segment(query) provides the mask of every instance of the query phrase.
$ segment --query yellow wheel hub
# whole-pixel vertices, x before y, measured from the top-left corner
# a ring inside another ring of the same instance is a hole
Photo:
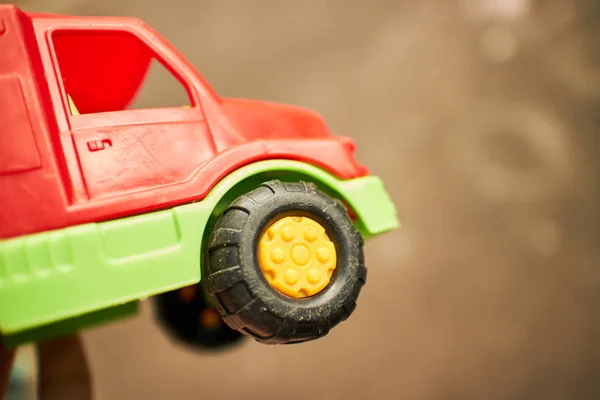
[[[217,310],[210,308],[202,310],[199,316],[200,321],[201,325],[209,329],[213,330],[218,329],[221,325],[221,319],[219,314]]]
[[[283,294],[296,298],[303,298],[317,294],[327,286],[336,267],[337,258],[335,246],[327,234],[323,226],[308,217],[283,217],[273,223],[260,238],[258,251],[260,266],[269,284]]]

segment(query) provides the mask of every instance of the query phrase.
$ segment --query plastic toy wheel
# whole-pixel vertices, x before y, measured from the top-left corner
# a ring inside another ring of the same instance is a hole
[[[318,190],[314,185],[306,183],[285,183],[270,181],[235,200],[219,218],[209,239],[205,286],[227,325],[268,345],[305,342],[324,336],[336,325],[349,317],[354,310],[361,289],[366,279],[363,251],[363,238],[355,228],[343,205]]]
[[[162,326],[176,338],[193,347],[205,350],[217,350],[227,348],[240,342],[246,337],[242,334],[230,328],[224,323],[220,314],[215,308],[210,306],[206,300],[205,295],[201,286],[191,286],[174,291],[161,294],[155,298],[156,314]]]

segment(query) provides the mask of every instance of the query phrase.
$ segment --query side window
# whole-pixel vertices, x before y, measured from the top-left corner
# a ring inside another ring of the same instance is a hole
[[[189,88],[183,79],[179,78],[142,40],[129,32],[68,30],[55,32],[52,37],[52,41],[65,91],[67,95],[72,115],[112,112],[130,109],[174,107],[184,107],[192,105]]]

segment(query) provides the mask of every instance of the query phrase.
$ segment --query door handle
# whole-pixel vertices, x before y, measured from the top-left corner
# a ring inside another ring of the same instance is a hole
[[[112,147],[112,143],[110,139],[104,139],[100,140],[87,141],[87,146],[89,151],[92,152],[103,150],[108,147]]]

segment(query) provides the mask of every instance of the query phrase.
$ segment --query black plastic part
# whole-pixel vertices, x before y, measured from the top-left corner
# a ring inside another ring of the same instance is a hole
[[[251,192],[237,198],[219,218],[209,239],[205,286],[214,303],[229,326],[266,344],[285,344],[305,342],[325,336],[333,327],[350,316],[354,310],[359,293],[366,280],[363,250],[363,238],[354,226],[342,203],[327,196],[310,183],[284,183],[270,180]],[[259,238],[272,222],[287,215],[301,215],[309,217],[322,224],[336,246],[337,256],[337,266],[327,287],[316,295],[301,299],[286,296],[270,286],[260,268],[256,254]]]
[[[161,326],[172,336],[186,344],[200,350],[223,350],[239,343],[246,338],[243,334],[231,328],[221,321],[220,326],[216,327],[203,326],[200,316],[203,311],[212,308],[205,299],[203,289],[200,284],[193,299],[188,302],[182,300],[177,291],[167,292],[154,297],[155,312]]]

